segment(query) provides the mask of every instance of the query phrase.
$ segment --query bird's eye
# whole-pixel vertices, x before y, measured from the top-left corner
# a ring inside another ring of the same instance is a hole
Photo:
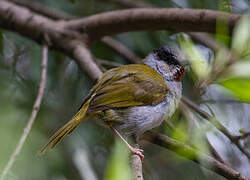
[[[176,67],[173,75],[175,80],[177,81],[181,81],[181,80],[185,73],[185,71],[184,67],[180,66],[179,66],[177,67]]]

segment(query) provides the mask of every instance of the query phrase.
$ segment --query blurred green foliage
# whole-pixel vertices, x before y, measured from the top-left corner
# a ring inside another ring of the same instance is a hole
[[[222,82],[220,82],[220,84],[231,91],[236,97],[245,102],[250,102],[250,77],[249,79],[237,78],[231,78],[233,79],[229,79]]]
[[[190,66],[196,76],[196,78],[203,79],[206,77],[207,77],[211,70],[211,66],[210,65],[203,55],[201,51],[197,48],[189,37],[186,37],[182,35],[180,35],[179,38],[179,40],[181,48],[186,55],[187,55],[188,59],[190,62]]]
[[[132,178],[131,171],[129,163],[130,159],[130,153],[128,149],[121,141],[117,139],[115,142],[115,144],[114,149],[108,162],[108,166],[106,171],[105,180],[118,180],[116,179],[123,180],[131,180]]]
[[[232,50],[239,55],[244,56],[249,56],[250,55],[250,30],[249,32],[250,26],[250,19],[248,16],[244,16],[239,22],[234,31],[232,43]],[[248,58],[250,59],[249,57]]]

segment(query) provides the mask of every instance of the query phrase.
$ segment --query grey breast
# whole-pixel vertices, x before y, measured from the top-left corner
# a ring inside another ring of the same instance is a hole
[[[122,133],[126,135],[135,134],[135,135],[139,135],[145,132],[146,131],[158,126],[166,119],[172,115],[177,107],[180,100],[181,95],[181,91],[179,91],[181,84],[182,83],[178,82],[177,85],[175,81],[175,84],[171,84],[173,88],[167,93],[166,97],[162,102],[157,105],[153,106],[142,106],[130,107],[125,110],[116,110],[117,117],[119,117],[118,121],[122,123],[120,123],[116,124],[116,128]]]

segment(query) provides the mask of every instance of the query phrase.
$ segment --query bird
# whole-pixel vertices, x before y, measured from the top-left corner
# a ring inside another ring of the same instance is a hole
[[[137,64],[123,65],[119,67],[113,68],[105,72],[98,82],[93,87],[85,98],[81,106],[73,118],[52,135],[48,141],[39,152],[39,154],[43,154],[49,149],[53,148],[66,136],[72,133],[72,132],[83,120],[90,119],[95,119],[109,128],[127,145],[131,152],[137,155],[142,159],[144,159],[143,150],[132,146],[125,140],[124,136],[132,136],[135,140],[137,142],[142,134],[146,131],[158,126],[166,119],[170,118],[177,108],[182,95],[182,85],[181,81],[185,73],[185,69],[180,60],[179,51],[175,48],[167,46],[162,46],[161,48],[155,49],[143,60],[143,64]]]

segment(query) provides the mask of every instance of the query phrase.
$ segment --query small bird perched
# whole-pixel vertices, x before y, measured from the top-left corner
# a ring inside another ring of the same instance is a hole
[[[144,59],[143,64],[126,65],[111,69],[104,73],[102,77],[94,87],[90,91],[76,115],[61,128],[51,137],[46,145],[42,149],[39,153],[44,153],[48,148],[52,148],[62,140],[65,136],[69,134],[84,120],[94,118],[103,122],[112,129],[117,136],[127,145],[131,152],[136,154],[143,158],[142,150],[129,145],[120,133],[127,135],[132,135],[136,139],[146,131],[160,125],[163,121],[171,116],[177,107],[181,97],[182,91],[182,87],[181,80],[185,72],[184,68],[178,60],[179,55],[175,49],[164,46],[158,49],[154,50]]]

